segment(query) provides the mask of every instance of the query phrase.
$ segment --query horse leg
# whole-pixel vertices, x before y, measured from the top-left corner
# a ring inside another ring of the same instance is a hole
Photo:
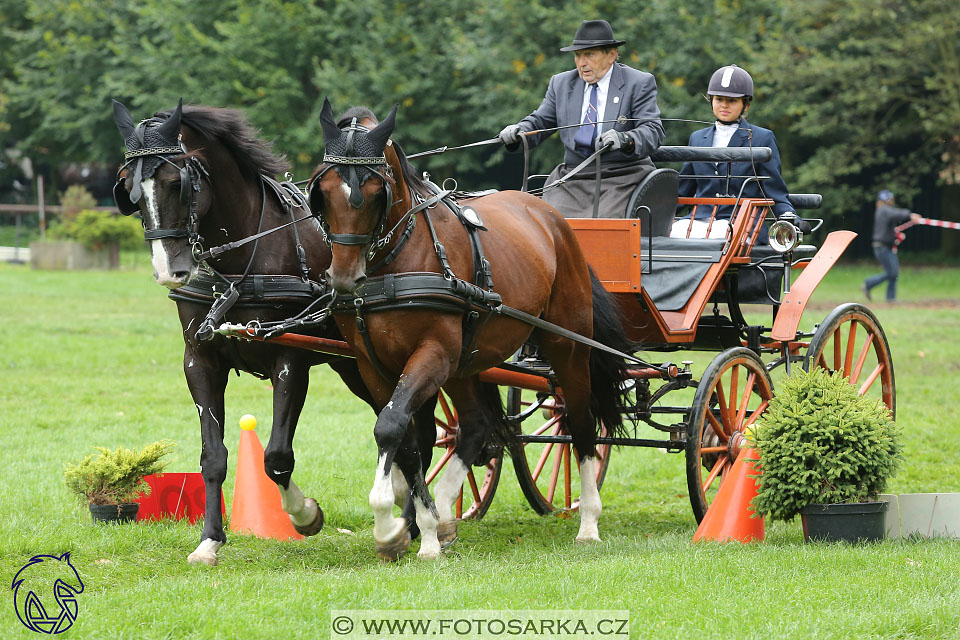
[[[185,348],[184,369],[188,387],[198,410],[201,428],[202,448],[200,463],[205,487],[205,501],[206,507],[200,545],[187,557],[190,564],[203,563],[214,567],[218,562],[218,551],[226,541],[222,517],[222,487],[227,471],[227,450],[223,443],[224,433],[224,392],[227,382],[228,369],[220,366],[214,353],[202,358],[189,347]]]
[[[590,384],[589,349],[585,346],[557,338],[542,338],[542,348],[552,365],[563,390],[565,409],[565,424],[567,432],[571,434],[574,448],[578,457],[581,486],[579,508],[580,526],[576,542],[600,542],[598,522],[602,507],[596,477],[598,466],[595,454],[597,432],[596,421],[590,410]]]
[[[481,393],[482,388],[475,377],[463,380],[450,380],[445,387],[458,409],[459,425],[456,436],[456,450],[448,462],[446,471],[436,485],[435,489],[436,503],[439,516],[438,539],[445,549],[457,539],[457,522],[453,512],[453,506],[459,495],[471,466],[478,457],[488,436],[496,426],[496,415],[489,403],[500,402],[498,391],[493,387],[496,397]]]
[[[369,501],[374,514],[374,537],[378,555],[385,560],[395,560],[402,556],[409,544],[410,536],[405,519],[394,517],[392,511],[395,498],[392,479],[392,470],[395,463],[404,474],[411,488],[417,523],[422,536],[420,557],[433,557],[440,552],[436,535],[437,519],[435,506],[423,480],[422,464],[415,437],[410,436],[408,427],[415,411],[438,393],[441,384],[446,380],[452,366],[442,349],[427,346],[415,352],[408,362],[389,400],[379,414],[374,432],[378,448],[378,464],[373,486],[369,495]],[[364,376],[367,381],[380,379],[376,373],[368,369]]]
[[[426,474],[430,466],[433,448],[435,444],[437,433],[436,422],[434,414],[437,402],[436,396],[430,398],[414,413],[413,424],[417,437],[417,444],[420,456],[421,472]],[[395,473],[393,479],[396,504],[403,508],[402,517],[406,520],[412,539],[416,539],[420,534],[416,521],[416,509],[412,494],[405,478],[402,473]]]
[[[277,484],[280,493],[282,507],[289,517],[297,532],[305,536],[313,536],[321,530],[324,522],[323,513],[314,498],[305,498],[301,490],[292,480],[295,458],[292,444],[300,414],[305,400],[309,382],[309,364],[301,356],[281,352],[280,356],[274,362],[271,378],[273,389],[273,422],[269,440],[264,455],[264,467],[266,475]]]

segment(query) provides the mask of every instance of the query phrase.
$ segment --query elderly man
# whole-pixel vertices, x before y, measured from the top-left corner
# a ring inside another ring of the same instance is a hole
[[[601,157],[601,195],[598,212],[601,217],[622,217],[633,190],[654,167],[648,155],[660,146],[665,136],[657,103],[657,87],[653,75],[617,62],[618,48],[627,41],[615,39],[610,24],[604,20],[588,20],[581,24],[571,44],[559,50],[574,52],[575,69],[551,77],[543,102],[537,109],[518,123],[505,127],[498,136],[510,151],[519,148],[521,134],[528,132],[559,127],[560,138],[566,148],[564,162],[553,170],[546,184],[563,177],[595,151],[609,142],[610,147]],[[567,217],[589,217],[593,212],[596,174],[592,164],[561,186],[544,191],[544,199]],[[527,136],[530,147],[534,146],[554,132],[548,131]]]

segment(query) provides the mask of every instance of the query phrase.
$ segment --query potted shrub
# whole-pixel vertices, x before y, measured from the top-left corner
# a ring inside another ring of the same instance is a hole
[[[884,537],[883,516],[888,504],[876,499],[902,460],[902,446],[899,441],[899,431],[882,401],[858,395],[857,390],[839,372],[832,374],[819,367],[810,372],[798,371],[783,383],[758,421],[752,438],[759,455],[758,493],[751,506],[757,514],[788,521],[801,514],[805,539],[850,540],[876,540]]]
[[[140,494],[148,494],[151,488],[144,480],[144,476],[162,471],[168,464],[162,459],[175,445],[168,441],[158,441],[138,451],[121,448],[112,451],[98,446],[99,455],[91,454],[75,465],[66,465],[64,477],[66,486],[88,502],[93,521],[130,521],[135,520],[139,506],[135,501]]]

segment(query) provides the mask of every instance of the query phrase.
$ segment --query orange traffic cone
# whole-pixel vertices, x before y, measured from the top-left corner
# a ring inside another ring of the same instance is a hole
[[[753,518],[749,505],[751,501],[757,494],[756,480],[748,475],[753,470],[754,462],[760,460],[753,447],[743,447],[733,466],[724,479],[713,502],[708,509],[693,538],[694,543],[701,540],[725,542],[732,540],[746,542],[763,540],[765,534],[763,518]]]
[[[278,486],[268,478],[264,470],[264,450],[255,432],[256,419],[248,414],[240,418],[241,436],[237,456],[237,466],[230,521],[230,530],[235,532],[254,535],[258,537],[282,540],[290,539],[299,540],[305,537],[296,532],[288,516],[282,509]]]

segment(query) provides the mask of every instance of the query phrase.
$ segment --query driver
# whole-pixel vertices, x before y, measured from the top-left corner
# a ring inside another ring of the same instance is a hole
[[[788,191],[781,174],[781,162],[774,134],[770,130],[748,123],[744,117],[750,106],[754,92],[753,80],[747,71],[735,65],[728,65],[716,70],[710,79],[707,92],[716,121],[714,125],[694,132],[690,135],[688,145],[703,147],[770,147],[773,155],[769,161],[753,165],[747,162],[732,163],[731,175],[746,176],[757,175],[770,177],[766,180],[749,182],[743,189],[742,198],[768,198],[774,200],[773,211],[778,218],[785,213],[795,213],[788,199]],[[726,196],[726,163],[700,162],[686,162],[680,171],[679,196],[712,198]],[[697,205],[691,229],[689,216],[675,220],[671,237],[687,237],[688,227],[692,238],[705,238],[709,227],[709,238],[725,238],[733,211],[733,205],[721,205],[711,226],[708,222],[714,205]],[[744,183],[744,179],[731,179],[729,186],[730,194],[736,197]],[[766,244],[766,232],[762,229],[757,241]]]
[[[615,39],[610,24],[604,20],[587,20],[582,22],[571,44],[559,50],[573,52],[576,69],[555,75],[551,78],[543,101],[537,109],[518,123],[507,125],[498,136],[510,152],[519,149],[521,132],[561,127],[559,134],[565,148],[564,163],[556,167],[547,180],[549,184],[564,176],[604,144],[611,143],[610,149],[601,156],[601,175],[602,183],[599,213],[600,217],[623,217],[630,197],[635,188],[655,166],[648,156],[659,147],[665,136],[657,103],[657,86],[653,75],[617,62],[618,48],[626,42]],[[596,172],[592,163],[562,185],[545,191],[542,198],[567,217],[583,217],[591,215],[594,203]],[[535,146],[552,134],[553,130],[527,136],[530,147]],[[609,122],[623,116],[624,122]]]

